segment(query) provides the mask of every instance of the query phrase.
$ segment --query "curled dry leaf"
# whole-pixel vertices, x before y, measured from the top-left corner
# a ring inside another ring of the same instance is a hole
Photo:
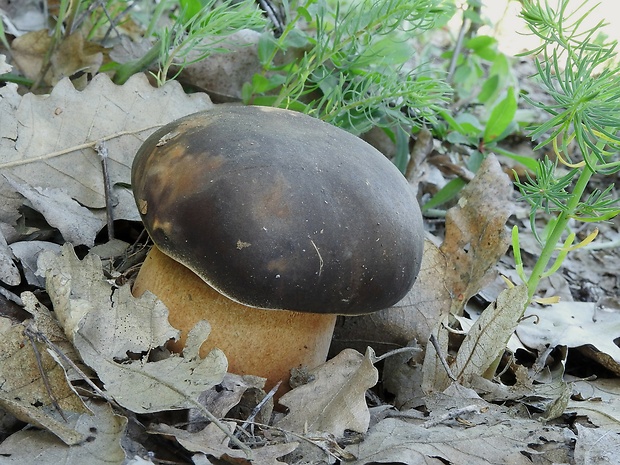
[[[565,443],[565,432],[560,428],[547,427],[534,420],[512,420],[508,419],[496,424],[483,424],[472,427],[439,425],[427,428],[419,424],[390,418],[382,421],[371,429],[365,441],[357,445],[350,446],[345,449],[357,457],[357,461],[350,462],[351,465],[361,465],[371,463],[392,463],[436,465],[451,463],[485,465],[499,465],[508,463],[512,465],[532,465],[532,460],[528,457],[534,455],[541,460],[553,461],[553,453],[557,454],[557,448]],[[556,445],[547,454],[539,452],[541,448],[550,443]]]
[[[51,226],[61,231],[65,240],[76,245],[86,245],[90,247],[94,246],[94,239],[101,228],[101,220],[90,210],[77,203],[60,188],[48,188],[32,187],[16,181],[9,175],[3,175],[7,182],[28,201],[28,205],[43,215]]]
[[[244,450],[229,448],[230,435],[234,434],[236,423],[223,421],[222,425],[228,430],[229,434],[227,434],[212,423],[208,425],[202,430],[196,433],[191,433],[187,431],[169,426],[164,424],[156,425],[151,432],[159,434],[171,435],[186,449],[191,452],[197,452],[223,460],[228,463],[245,463],[257,465],[275,465],[285,463],[276,459],[294,451],[299,446],[297,442],[266,445],[252,450],[249,457]]]
[[[491,154],[485,158],[474,178],[462,191],[457,206],[448,210],[446,218],[446,236],[440,248],[441,252],[446,256],[448,265],[445,282],[453,297],[450,311],[454,314],[461,314],[466,302],[484,286],[492,277],[492,269],[507,250],[510,238],[505,224],[513,209],[512,202],[513,187],[511,181],[503,171],[495,156]]]
[[[73,429],[65,423],[62,415],[68,416],[71,412],[84,413],[88,411],[68,380],[64,369],[48,352],[48,348],[38,334],[52,342],[71,357],[70,347],[57,324],[47,309],[38,302],[32,293],[23,293],[22,298],[27,310],[33,315],[34,320],[27,320],[23,323],[15,324],[6,318],[0,318],[0,406],[21,420],[48,430],[67,444],[76,444],[84,440],[83,435]]]
[[[76,32],[62,39],[57,47],[53,47],[53,38],[47,29],[30,32],[14,39],[11,45],[11,54],[17,65],[26,77],[35,81],[40,78],[46,58],[50,50],[55,50],[50,58],[49,67],[46,71],[42,81],[49,85],[55,85],[61,78],[71,76],[80,71],[92,74],[97,72],[103,61],[102,46],[86,41],[80,31]]]
[[[342,438],[345,429],[363,433],[369,428],[370,415],[365,399],[365,392],[378,382],[378,373],[372,362],[373,353],[370,348],[365,356],[352,349],[346,349],[324,364],[308,372],[311,381],[292,390],[281,397],[279,403],[289,409],[289,414],[277,423],[278,427],[298,433],[307,432],[326,432]]]
[[[593,346],[601,354],[598,361],[616,374],[620,374],[620,349],[615,342],[620,335],[620,309],[600,307],[595,302],[560,302],[543,308],[527,308],[525,315],[530,317],[523,320],[517,328],[517,334],[519,338],[527,347],[534,348],[565,346],[572,348],[587,346]]]
[[[489,155],[483,162],[474,178],[463,190],[457,206],[448,210],[446,221],[446,237],[439,250],[446,258],[446,271],[441,284],[447,288],[451,297],[450,309],[444,307],[443,314],[432,331],[444,358],[448,352],[448,332],[449,322],[448,313],[460,315],[469,298],[479,291],[493,275],[493,268],[506,251],[509,243],[509,236],[505,224],[512,211],[512,184],[493,155]],[[427,346],[424,364],[422,385],[425,392],[445,389],[450,381],[445,369],[434,347]],[[467,362],[467,366],[474,367]]]
[[[201,344],[208,336],[210,328],[207,322],[200,322],[190,334],[182,357],[176,354],[157,361],[148,361],[148,355],[152,350],[164,345],[168,340],[178,336],[178,331],[171,327],[167,320],[168,312],[164,305],[148,292],[140,298],[133,298],[128,284],[117,289],[105,280],[99,258],[91,255],[80,261],[69,244],[65,244],[61,255],[55,256],[48,252],[40,256],[40,271],[46,274],[47,289],[61,324],[85,363],[95,371],[110,395],[122,406],[137,413],[145,413],[186,408],[194,406],[200,393],[219,383],[226,372],[227,362],[223,353],[216,349],[203,359],[198,356],[198,350]],[[136,358],[130,359],[129,354],[137,354]]]
[[[47,431],[25,429],[10,436],[0,444],[0,453],[3,465],[44,464],[77,464],[100,465],[116,465],[122,463],[125,459],[125,453],[120,445],[127,422],[126,418],[115,414],[109,405],[89,401],[88,406],[90,413],[69,414],[65,424],[67,428],[73,430],[84,440],[79,443],[71,446],[64,444]]]
[[[489,305],[468,332],[458,351],[452,370],[459,382],[468,386],[473,376],[484,374],[487,370],[506,348],[509,338],[514,332],[521,317],[522,312],[528,300],[528,293],[527,286],[521,285],[502,291],[495,302]]]
[[[45,283],[44,278],[36,274],[37,270],[37,260],[40,253],[45,250],[53,251],[55,253],[60,253],[61,246],[52,242],[33,240],[27,240],[11,243],[10,248],[16,258],[20,260],[26,281],[29,284],[41,288],[45,288]]]

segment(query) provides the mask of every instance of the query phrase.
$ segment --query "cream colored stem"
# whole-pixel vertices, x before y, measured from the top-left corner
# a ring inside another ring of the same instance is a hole
[[[182,332],[180,342],[171,345],[173,350],[181,351],[189,331],[202,318],[211,324],[212,330],[208,340],[201,346],[200,353],[203,357],[214,347],[222,349],[228,358],[230,372],[242,375],[249,374],[267,378],[266,390],[270,389],[280,380],[284,381],[279,396],[288,389],[288,380],[291,368],[302,367],[314,368],[326,360],[337,315],[305,313],[289,311],[255,309],[235,302],[217,292],[191,271],[153,247],[140,270],[133,289],[134,295],[138,296],[148,289],[159,297],[167,306],[170,312],[169,318],[170,324]]]

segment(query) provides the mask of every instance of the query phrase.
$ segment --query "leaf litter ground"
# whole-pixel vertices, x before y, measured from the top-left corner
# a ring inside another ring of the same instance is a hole
[[[355,462],[444,463],[617,463],[620,388],[615,377],[601,382],[571,377],[564,371],[569,346],[617,374],[617,308],[612,300],[599,298],[616,292],[616,253],[605,249],[575,253],[565,272],[568,288],[599,299],[529,310],[542,324],[533,327],[534,316],[518,325],[517,338],[506,331],[523,298],[521,288],[506,289],[497,272],[513,277],[504,227],[512,211],[523,230],[526,226],[511,194],[511,186],[495,158],[490,156],[448,214],[445,230],[430,228],[420,277],[409,295],[395,308],[369,317],[345,319],[336,336],[334,356],[327,364],[303,374],[304,382],[280,400],[289,413],[272,412],[269,395],[261,413],[252,411],[265,396],[260,379],[226,376],[226,357],[217,350],[202,361],[196,353],[170,354],[163,345],[176,331],[167,324],[166,311],[154,298],[133,299],[126,278],[133,270],[130,259],[122,269],[85,252],[101,239],[97,234],[106,225],[104,185],[99,147],[105,142],[109,159],[114,219],[132,222],[138,218],[129,189],[129,166],[139,144],[157,127],[173,119],[212,106],[205,94],[186,95],[175,82],[154,90],[141,75],[118,87],[100,74],[81,92],[62,79],[48,96],[18,95],[14,86],[0,88],[0,192],[0,251],[3,309],[17,304],[30,312],[19,320],[0,318],[4,341],[0,359],[0,400],[6,421],[0,451],[4,463],[106,463],[136,463],[170,459],[183,463],[208,463],[209,457],[231,462],[247,459],[254,463],[330,463],[337,459]],[[505,375],[492,382],[481,376],[500,355]],[[398,346],[411,348],[379,362],[367,346],[377,346],[380,354]],[[196,345],[209,335],[207,324],[195,330]],[[618,236],[613,224],[601,232],[610,241]],[[470,334],[464,338],[456,329],[455,317]],[[79,259],[71,246],[58,247],[65,241],[81,247]],[[129,256],[132,249],[127,242],[119,255]],[[557,282],[547,285],[550,294],[563,285]],[[478,318],[475,303],[488,307]],[[20,270],[32,272],[24,284]],[[530,362],[518,365],[513,356]],[[431,334],[437,345],[426,345]],[[38,298],[51,305],[51,314]],[[45,282],[47,294],[39,292]]]

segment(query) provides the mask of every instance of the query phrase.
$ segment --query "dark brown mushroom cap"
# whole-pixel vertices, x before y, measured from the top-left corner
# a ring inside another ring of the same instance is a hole
[[[321,313],[362,314],[389,307],[399,301],[413,285],[420,266],[423,244],[423,225],[417,201],[404,177],[381,153],[357,137],[314,118],[291,111],[263,107],[223,106],[190,115],[163,127],[148,138],[137,152],[132,171],[132,184],[137,205],[147,230],[156,245],[165,253],[194,271],[215,289],[233,300],[252,307]]]

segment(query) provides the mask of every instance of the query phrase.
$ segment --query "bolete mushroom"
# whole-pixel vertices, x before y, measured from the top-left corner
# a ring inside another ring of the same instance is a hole
[[[203,355],[217,346],[228,356],[230,372],[267,377],[267,388],[288,377],[291,368],[302,366],[313,368],[325,361],[337,315],[365,314],[392,306],[409,291],[419,270],[423,244],[423,225],[417,201],[404,177],[381,153],[357,137],[314,118],[295,112],[272,108],[223,105],[173,121],[152,134],[139,149],[132,167],[132,184],[136,202],[147,231],[155,244],[142,266],[134,286],[134,295],[150,290],[168,306],[170,323],[182,333],[177,349],[183,345],[189,330],[202,318],[211,324],[212,332],[200,350]]]

